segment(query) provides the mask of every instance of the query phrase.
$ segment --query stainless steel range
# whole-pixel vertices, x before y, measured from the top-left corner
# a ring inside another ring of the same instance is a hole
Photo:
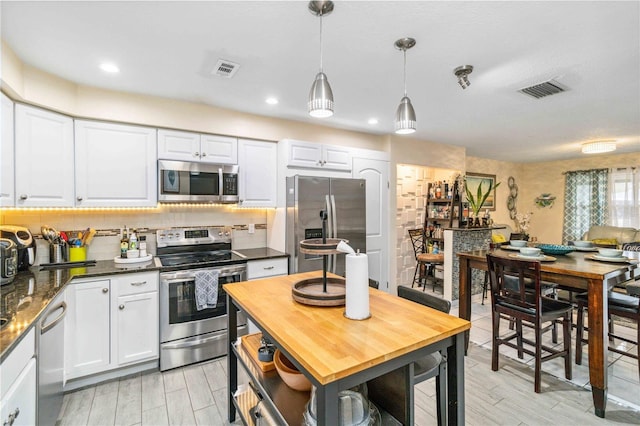
[[[227,335],[226,294],[222,288],[223,284],[246,280],[246,259],[231,249],[231,229],[223,227],[205,227],[203,228],[176,228],[157,230],[157,262],[160,269],[160,367],[161,371],[225,355],[227,351]],[[196,272],[218,270],[218,293],[216,306],[198,310],[196,304]],[[240,315],[238,319],[238,335],[247,334],[246,316]]]

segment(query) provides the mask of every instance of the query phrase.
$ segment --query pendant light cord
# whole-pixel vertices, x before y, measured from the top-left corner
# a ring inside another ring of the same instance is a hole
[[[323,59],[322,38],[322,24],[323,14],[321,13],[319,14],[320,20],[320,72],[323,72]]]
[[[405,98],[407,96],[406,73],[406,48],[403,49],[404,59],[404,94]]]

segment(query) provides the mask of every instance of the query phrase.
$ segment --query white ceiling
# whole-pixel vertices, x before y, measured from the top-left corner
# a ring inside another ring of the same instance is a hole
[[[421,1],[338,1],[323,23],[324,70],[334,91],[335,115],[327,119],[311,119],[306,112],[307,95],[319,66],[319,19],[307,10],[307,1],[92,2],[1,2],[2,37],[24,62],[80,84],[204,103],[240,111],[378,134],[392,133],[395,110],[403,94],[403,54],[392,45],[398,38],[410,36],[418,42],[407,54],[407,88],[418,118],[417,139],[467,147],[467,155],[500,160],[527,162],[581,157],[579,145],[588,140],[617,139],[619,152],[640,152],[640,1],[497,2]],[[554,78],[569,91],[537,100],[524,95],[516,90]],[[241,64],[232,80],[210,75],[218,58]],[[470,88],[462,90],[452,72],[455,66],[473,64]],[[122,71],[117,75],[105,75],[97,66],[105,60],[116,62]],[[267,96],[277,96],[281,102],[274,107],[264,103]],[[366,123],[371,116],[379,119],[377,126]]]

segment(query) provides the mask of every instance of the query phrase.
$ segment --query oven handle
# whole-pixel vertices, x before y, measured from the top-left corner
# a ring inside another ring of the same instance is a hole
[[[190,276],[185,275],[177,278],[161,278],[161,282],[168,284],[170,284],[188,281],[194,280],[196,278],[192,275],[188,275]],[[238,272],[233,272],[235,273],[219,274],[219,278],[224,278],[228,277],[237,276],[242,277],[242,274]]]
[[[190,348],[204,345],[212,341],[217,340],[224,339],[226,335],[222,334],[222,335],[213,336],[188,342],[168,344],[162,344],[163,349],[179,349]]]

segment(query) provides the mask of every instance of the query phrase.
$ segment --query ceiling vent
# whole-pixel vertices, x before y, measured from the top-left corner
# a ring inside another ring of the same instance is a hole
[[[545,82],[521,89],[520,88],[519,92],[538,99],[566,91],[566,89],[554,80],[550,80]]]
[[[227,60],[219,59],[216,64],[212,72],[212,74],[223,77],[228,78],[232,78],[239,68],[239,64],[237,64]]]

